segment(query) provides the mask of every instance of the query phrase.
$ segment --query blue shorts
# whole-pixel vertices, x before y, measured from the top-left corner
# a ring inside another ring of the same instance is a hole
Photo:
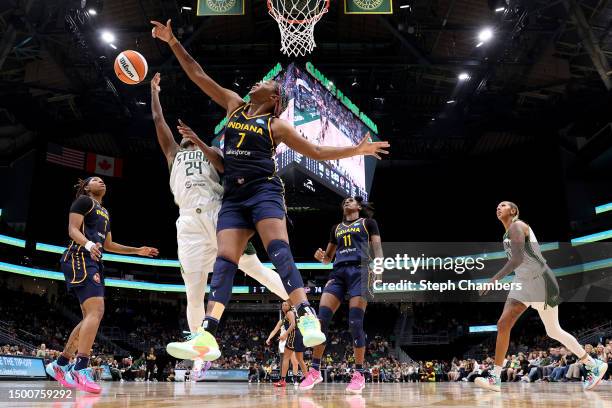
[[[295,352],[305,352],[305,347],[303,343],[303,339],[302,335],[297,326],[293,330],[289,335],[286,342],[285,347]]]
[[[337,297],[340,301],[344,300],[345,295],[348,293],[349,297],[364,296],[365,288],[362,288],[362,270],[367,267],[358,264],[347,264],[343,265],[335,266],[334,267],[324,288],[322,293],[329,293]]]
[[[284,188],[281,181],[276,179],[266,179],[249,183],[250,184],[235,190],[230,194],[226,193],[223,199],[217,222],[217,231],[228,229],[246,229],[255,230],[255,226],[260,220],[271,218],[283,219],[286,215],[286,208],[284,198]]]
[[[68,290],[73,292],[79,300],[80,305],[88,299],[92,297],[104,297],[105,293],[103,270],[103,266],[101,262],[96,262],[86,253],[81,252],[77,253],[72,252],[67,254],[63,254],[61,260],[61,268],[64,275]]]

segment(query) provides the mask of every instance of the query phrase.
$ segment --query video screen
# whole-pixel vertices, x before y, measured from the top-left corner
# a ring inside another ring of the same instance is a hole
[[[356,116],[338,100],[335,96],[304,69],[292,64],[277,77],[283,84],[289,97],[288,107],[279,117],[291,123],[300,134],[314,144],[339,147],[357,145],[370,131],[370,137],[374,140],[378,140],[377,136]],[[276,161],[278,173],[282,176],[295,167],[314,178],[327,187],[342,196],[362,196],[367,200],[377,160],[371,157],[358,156],[344,159],[321,162],[305,157],[282,144],[276,150]],[[220,135],[219,145],[223,146],[223,135]]]

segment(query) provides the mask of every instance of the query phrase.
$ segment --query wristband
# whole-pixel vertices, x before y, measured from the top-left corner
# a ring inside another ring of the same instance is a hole
[[[86,250],[89,250],[87,251],[91,252],[91,250],[95,245],[92,241],[88,241],[84,246]]]
[[[179,42],[174,35],[168,42],[169,46],[171,47]]]

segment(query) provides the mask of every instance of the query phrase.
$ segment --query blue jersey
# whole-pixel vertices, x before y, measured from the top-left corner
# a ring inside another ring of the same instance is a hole
[[[275,152],[276,147],[272,137],[271,124],[273,117],[271,113],[262,115],[248,116],[247,111],[250,104],[245,104],[234,111],[229,117],[225,132],[223,149],[224,157],[224,180],[238,180],[237,184],[244,184],[253,180],[271,178],[276,175]]]
[[[107,235],[111,230],[110,217],[108,211],[97,202],[89,196],[82,195],[74,201],[69,212],[83,215],[84,219],[81,227],[81,231],[88,240],[95,243],[99,243],[103,246]],[[63,256],[64,261],[71,255],[83,254],[88,257],[89,253],[85,248],[71,240],[68,247]]]
[[[369,247],[370,235],[379,235],[378,227],[376,223],[373,219],[360,218],[351,222],[343,222],[335,226],[332,230],[330,238],[330,243],[335,244],[337,248],[334,262],[334,266],[346,264],[357,264],[369,261],[370,257]]]

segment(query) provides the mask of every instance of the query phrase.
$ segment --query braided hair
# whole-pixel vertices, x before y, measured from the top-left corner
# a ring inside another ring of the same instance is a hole
[[[513,222],[517,221],[519,218],[519,210],[518,206],[514,203],[509,201],[506,201],[506,202],[511,208],[512,209],[516,211],[516,214],[513,216],[512,221]]]
[[[275,105],[274,112],[274,116],[278,117],[287,109],[289,101],[289,96],[286,91],[285,86],[279,81],[275,80],[275,89],[276,93],[279,97]]]
[[[85,188],[93,178],[94,177],[88,177],[84,179],[78,179],[77,183],[73,187],[75,188],[76,192],[75,198],[79,198],[81,195],[85,195],[89,196],[90,195],[86,192]]]
[[[363,218],[372,218],[374,214],[375,209],[373,205],[373,203],[365,201],[365,199],[361,196],[357,196],[353,197],[348,197],[343,200],[341,204],[341,208],[343,208],[345,200],[349,198],[354,198],[361,208],[359,212],[359,216]]]

